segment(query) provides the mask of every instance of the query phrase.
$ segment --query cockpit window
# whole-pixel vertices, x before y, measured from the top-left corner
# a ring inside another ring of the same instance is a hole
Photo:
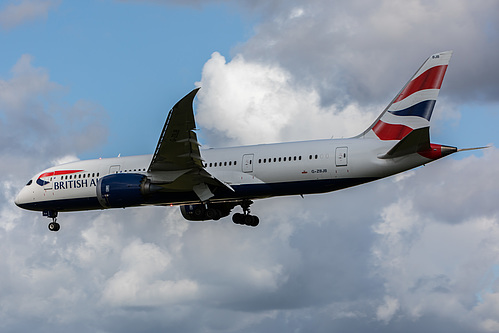
[[[26,185],[27,186],[31,185],[33,181],[31,180],[30,179]]]

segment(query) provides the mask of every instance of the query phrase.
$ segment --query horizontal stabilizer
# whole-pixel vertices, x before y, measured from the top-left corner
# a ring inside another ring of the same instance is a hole
[[[400,157],[406,155],[423,151],[430,150],[430,144],[429,127],[425,127],[423,128],[415,129],[407,135],[385,154],[378,157],[378,158],[385,159]]]

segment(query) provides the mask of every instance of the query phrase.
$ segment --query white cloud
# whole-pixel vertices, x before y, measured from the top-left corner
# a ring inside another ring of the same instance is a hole
[[[476,217],[456,225],[443,223],[438,220],[433,220],[428,213],[415,211],[411,203],[412,199],[405,194],[398,202],[385,208],[382,219],[375,227],[375,232],[381,236],[374,245],[372,250],[376,273],[383,277],[386,291],[396,299],[401,312],[415,319],[430,315],[437,315],[452,318],[457,321],[465,318],[477,328],[483,325],[483,320],[496,320],[496,316],[481,318],[484,305],[477,301],[476,294],[485,287],[479,282],[481,276],[487,272],[499,254],[496,244],[499,240],[499,225],[496,217]],[[385,321],[390,320],[394,302],[387,302],[391,307],[387,305],[381,306],[377,317]],[[490,288],[486,296],[492,298],[498,291]],[[421,188],[417,188],[415,192],[422,193]],[[465,161],[453,161],[458,164]],[[448,208],[458,209],[454,205]]]
[[[384,300],[384,304],[380,305],[377,310],[376,313],[376,318],[381,321],[388,323],[393,317],[398,310],[399,308],[399,304],[398,300],[389,296],[385,296]]]
[[[351,104],[340,109],[334,106],[321,107],[318,92],[312,89],[303,89],[296,85],[290,73],[275,64],[264,64],[257,62],[249,62],[239,55],[227,63],[224,57],[215,52],[203,68],[203,76],[199,84],[202,88],[198,96],[197,121],[204,130],[209,130],[216,135],[224,134],[224,146],[231,144],[249,144],[308,139],[352,136],[361,133],[374,119],[376,113],[361,111],[357,105]],[[216,142],[217,138],[211,138],[210,142]],[[376,111],[381,112],[381,106]]]
[[[178,304],[189,300],[195,297],[198,290],[197,282],[186,279],[172,280],[163,278],[169,268],[172,259],[170,254],[156,245],[149,243],[143,243],[139,240],[135,240],[134,242],[122,249],[120,268],[107,282],[103,294],[103,301],[115,306],[163,306],[169,304]]]
[[[11,70],[11,78],[0,78],[0,153],[14,162],[24,153],[33,158],[44,156],[45,160],[43,165],[47,166],[48,161],[61,159],[65,155],[81,152],[105,141],[107,134],[107,130],[105,126],[107,119],[105,110],[97,104],[87,101],[81,100],[71,105],[61,101],[66,88],[50,80],[49,72],[45,68],[33,66],[34,58],[28,54],[23,54]],[[15,168],[28,167],[25,163],[19,162],[5,165],[5,167],[15,166]]]
[[[392,0],[379,2],[351,1],[318,1],[308,2],[299,19],[287,19],[288,12],[301,1],[261,3],[269,19],[258,27],[255,35],[238,49],[248,61],[261,60],[278,63],[295,77],[319,90],[321,101],[329,104],[353,100],[365,105],[373,102],[386,104],[392,96],[387,96],[387,92],[396,93],[418,66],[429,54],[450,49],[456,50],[451,64],[455,72],[445,80],[446,94],[459,98],[464,96],[468,99],[481,95],[497,101],[497,86],[494,76],[499,72],[499,67],[493,65],[492,55],[478,50],[489,49],[491,40],[497,40],[497,22],[491,14],[499,9],[496,1],[486,1],[477,6],[465,1],[438,0],[429,4],[419,0],[413,0],[402,3]]]
[[[481,319],[479,327],[486,332],[497,332],[499,328],[499,319],[497,318],[497,314],[499,310],[499,293],[497,292],[485,295],[482,302],[474,310],[475,314]]]
[[[451,159],[445,159],[417,170],[417,173],[423,174],[435,180],[420,182],[419,178],[412,177],[409,181],[405,182],[404,189],[408,191],[419,182],[417,186],[422,188],[422,194],[415,194],[413,203],[416,210],[429,212],[439,219],[448,223],[460,223],[465,222],[478,214],[490,217],[497,213],[494,203],[499,190],[496,183],[497,170],[494,166],[499,162],[499,154],[497,149],[489,148],[483,152],[482,158],[471,155],[458,162]],[[448,207],[459,207],[459,209],[452,209]]]
[[[57,0],[23,0],[10,3],[3,7],[0,12],[0,25],[4,29],[10,29],[25,23],[26,22],[42,18],[46,18],[50,9],[57,6],[60,2]]]
[[[59,85],[50,81],[48,71],[42,68],[34,68],[32,65],[33,57],[28,54],[23,54],[11,70],[13,77],[9,80],[0,80],[0,104],[3,110],[10,112],[20,112],[36,104],[41,102],[32,96],[51,94],[61,89]],[[38,112],[40,107],[38,105],[33,112]]]

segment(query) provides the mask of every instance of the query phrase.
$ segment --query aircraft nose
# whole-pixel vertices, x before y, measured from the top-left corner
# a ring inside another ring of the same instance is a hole
[[[28,203],[28,193],[26,188],[23,188],[17,195],[14,200],[14,202],[18,207],[27,209],[26,208],[26,204]]]
[[[18,207],[22,208],[22,202],[23,204],[22,195],[23,190],[21,190],[17,195],[14,201],[14,202]]]

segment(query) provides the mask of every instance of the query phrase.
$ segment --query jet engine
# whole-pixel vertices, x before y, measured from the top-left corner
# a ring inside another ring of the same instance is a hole
[[[146,176],[142,174],[130,174],[111,174],[99,179],[97,186],[97,197],[99,202],[103,208],[122,208],[132,206],[137,206],[145,203],[145,199],[144,196],[151,193],[150,182]]]

